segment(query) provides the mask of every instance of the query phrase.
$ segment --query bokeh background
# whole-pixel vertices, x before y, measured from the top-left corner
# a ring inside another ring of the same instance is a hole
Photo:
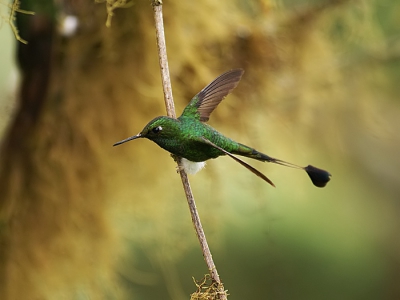
[[[209,124],[228,136],[272,156],[302,165],[312,164],[329,170],[334,177],[325,189],[315,188],[303,172],[255,161],[247,161],[272,179],[277,187],[273,188],[227,157],[209,161],[205,170],[190,178],[198,208],[215,262],[232,299],[400,299],[400,242],[399,238],[400,150],[400,1],[304,0],[300,1],[246,0],[228,1],[201,0],[197,1],[164,1],[165,28],[173,90],[178,115],[192,97],[220,73],[238,66],[246,70],[239,87],[213,113]],[[146,140],[138,140],[113,149],[113,143],[136,133],[153,117],[165,114],[156,46],[152,9],[149,1],[133,1],[127,8],[114,10],[111,29],[106,27],[107,12],[104,1],[21,1],[21,9],[36,11],[35,17],[16,14],[20,36],[28,41],[28,45],[17,42],[5,20],[0,31],[0,117],[1,140],[0,175],[0,299],[188,299],[196,289],[191,276],[200,279],[208,272],[194,232],[179,176],[168,153]],[[78,17],[77,31],[67,33],[62,20],[71,15]],[[8,16],[7,1],[1,1],[1,15]]]

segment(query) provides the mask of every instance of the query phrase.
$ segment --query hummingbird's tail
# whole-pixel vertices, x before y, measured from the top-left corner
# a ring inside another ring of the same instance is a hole
[[[240,144],[238,151],[232,151],[232,153],[252,158],[260,161],[273,163],[289,167],[299,169],[306,171],[314,185],[318,187],[324,187],[330,180],[330,173],[322,169],[320,169],[310,165],[303,167],[278,159],[271,157],[256,150],[247,146]]]

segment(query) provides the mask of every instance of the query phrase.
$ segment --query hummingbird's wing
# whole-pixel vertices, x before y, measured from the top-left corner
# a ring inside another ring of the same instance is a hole
[[[275,186],[272,181],[259,171],[245,162],[227,151],[220,147],[216,145],[204,137],[200,138],[206,143],[215,148],[221,151],[236,161],[256,175],[264,180],[270,184],[275,187]]]
[[[244,69],[235,69],[224,73],[215,79],[198,93],[196,96],[194,96],[181,115],[184,116],[193,117],[203,122],[207,122],[209,120],[209,116],[218,105],[238,84],[244,72]]]

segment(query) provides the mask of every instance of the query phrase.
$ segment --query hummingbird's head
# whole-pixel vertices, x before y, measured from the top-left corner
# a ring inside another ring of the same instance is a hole
[[[165,140],[174,136],[174,133],[177,126],[178,120],[165,116],[161,116],[155,118],[148,123],[139,134],[141,137],[149,139],[156,142],[161,140]]]
[[[163,140],[167,140],[174,136],[174,131],[179,121],[175,119],[165,116],[161,116],[155,118],[148,123],[139,134],[128,138],[114,144],[113,147],[129,141],[139,138],[146,138],[151,140],[157,143],[157,144],[162,143]]]

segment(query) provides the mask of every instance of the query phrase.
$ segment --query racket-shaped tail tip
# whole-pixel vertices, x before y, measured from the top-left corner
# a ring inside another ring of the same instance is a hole
[[[321,188],[326,186],[326,185],[330,180],[331,175],[330,173],[326,171],[315,167],[310,165],[309,165],[303,169],[306,171],[314,185]]]

